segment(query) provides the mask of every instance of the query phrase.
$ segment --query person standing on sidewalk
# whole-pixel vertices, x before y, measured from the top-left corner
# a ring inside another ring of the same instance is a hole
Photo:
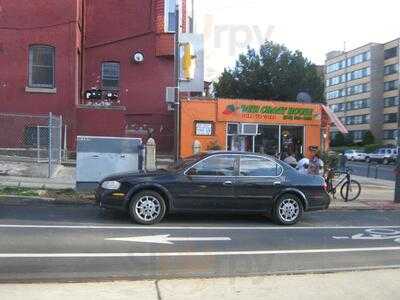
[[[320,157],[319,151],[317,146],[310,146],[311,156],[310,160],[309,158],[308,174],[311,175],[323,175],[323,170],[324,164]]]

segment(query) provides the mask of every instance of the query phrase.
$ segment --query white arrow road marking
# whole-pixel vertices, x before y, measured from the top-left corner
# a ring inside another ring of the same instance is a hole
[[[392,240],[395,242],[400,243],[400,231],[391,229],[379,228],[370,228],[365,230],[365,233],[360,233],[349,236],[334,236],[331,238],[338,239],[344,239],[363,240]]]
[[[141,243],[164,244],[175,244],[172,242],[177,241],[229,241],[232,239],[228,237],[172,237],[171,238],[169,234],[167,235],[162,235],[144,236],[134,237],[112,238],[108,238],[104,240],[113,241],[132,242]]]
[[[325,253],[368,252],[393,251],[400,251],[400,247],[373,247],[371,248],[340,248],[326,249],[282,250],[243,251],[227,251],[205,252],[163,252],[153,253],[149,252],[141,253],[0,253],[0,258],[92,258],[101,257],[105,258],[116,257],[176,257],[199,256],[227,256],[250,255],[276,255],[299,254],[321,254]]]

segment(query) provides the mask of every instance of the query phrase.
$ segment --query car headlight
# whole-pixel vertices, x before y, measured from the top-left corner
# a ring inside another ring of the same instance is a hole
[[[112,190],[118,190],[120,188],[121,184],[120,182],[116,181],[104,181],[101,186],[103,189]]]

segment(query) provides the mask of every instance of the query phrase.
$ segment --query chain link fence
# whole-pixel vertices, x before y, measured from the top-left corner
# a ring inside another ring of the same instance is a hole
[[[0,175],[19,176],[46,177],[53,177],[61,163],[62,149],[62,117],[51,114],[45,115],[37,115],[0,113]]]

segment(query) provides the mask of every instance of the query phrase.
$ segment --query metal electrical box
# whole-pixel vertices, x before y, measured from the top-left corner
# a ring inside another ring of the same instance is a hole
[[[94,190],[102,179],[113,174],[125,172],[135,172],[141,170],[142,152],[142,140],[137,138],[123,138],[105,137],[83,136],[77,136],[77,143],[76,178],[76,190],[83,191]]]

